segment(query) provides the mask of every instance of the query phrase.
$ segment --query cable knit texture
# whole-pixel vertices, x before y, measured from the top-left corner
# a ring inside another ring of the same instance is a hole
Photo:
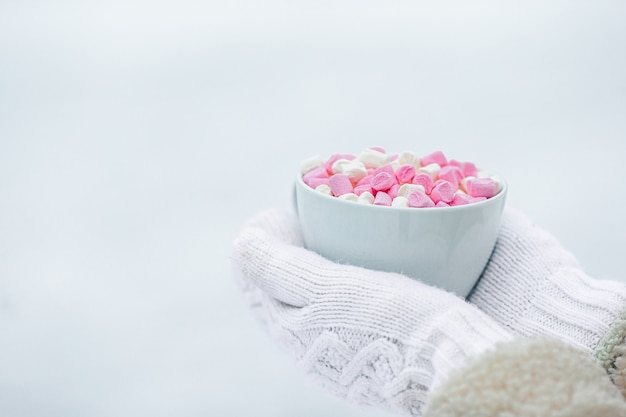
[[[537,227],[522,214],[511,209],[506,209],[503,216],[500,234],[492,256],[477,286],[468,299],[513,334],[526,336],[549,335],[594,355],[612,375],[617,383],[624,387],[624,338],[626,334],[626,321],[623,315],[626,304],[626,285],[617,282],[595,280],[586,275],[573,256],[563,248],[552,235]]]
[[[601,366],[588,354],[554,339],[537,338],[526,340],[518,340],[503,344],[479,357],[469,359],[466,366],[454,372],[450,377],[431,397],[424,413],[425,417],[587,417],[626,417],[626,403],[615,386],[610,382]]]
[[[468,359],[491,349],[496,343],[510,340],[511,336],[485,314],[458,297],[397,274],[372,271],[352,266],[336,264],[301,247],[298,224],[294,218],[277,212],[268,212],[251,222],[235,241],[232,260],[234,274],[248,300],[268,331],[297,360],[298,364],[334,394],[354,402],[391,410],[406,415],[420,415],[430,392],[444,381]]]

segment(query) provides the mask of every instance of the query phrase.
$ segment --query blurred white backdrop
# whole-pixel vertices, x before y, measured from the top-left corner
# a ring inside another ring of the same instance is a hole
[[[501,175],[510,185],[509,205],[524,209],[536,222],[552,231],[596,278],[626,280],[623,268],[626,130],[626,3],[619,1],[486,2],[330,1],[308,2],[272,1],[85,1],[32,2],[0,0],[0,415],[9,417],[54,416],[386,416],[385,412],[361,409],[329,396],[295,368],[289,356],[267,339],[248,312],[229,274],[229,245],[246,219],[268,206],[290,208],[292,179],[301,159],[317,153],[355,152],[372,145],[424,153],[439,149],[456,158],[470,160]]]

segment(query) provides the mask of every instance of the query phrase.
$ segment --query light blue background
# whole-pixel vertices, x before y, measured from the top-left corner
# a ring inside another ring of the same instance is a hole
[[[382,412],[347,405],[322,391],[294,367],[290,357],[268,340],[248,313],[229,273],[230,244],[245,220],[265,207],[290,207],[292,178],[300,160],[316,153],[355,152],[372,145],[424,153],[439,149],[456,158],[470,160],[500,174],[510,185],[508,205],[517,206],[556,235],[594,277],[624,280],[626,112],[626,5],[623,1],[480,2],[328,1],[181,1],[33,2],[0,0],[0,415],[9,417],[54,416],[385,416]]]

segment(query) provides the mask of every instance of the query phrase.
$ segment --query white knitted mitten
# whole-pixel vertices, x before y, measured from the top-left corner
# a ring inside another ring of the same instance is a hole
[[[506,415],[521,417],[553,416],[584,417],[595,415],[626,417],[626,403],[601,367],[587,354],[555,339],[512,339],[509,333],[476,307],[451,294],[399,275],[333,263],[303,248],[298,222],[293,215],[270,211],[259,216],[246,227],[235,242],[232,259],[234,274],[251,307],[261,319],[269,333],[291,354],[306,371],[331,392],[352,402],[393,410],[402,414],[429,417],[500,417]]]
[[[479,282],[468,300],[516,335],[550,335],[594,355],[611,374],[615,383],[626,393],[624,381],[625,353],[624,341],[626,334],[626,285],[617,282],[594,280],[585,274],[573,256],[561,247],[553,236],[536,226],[524,215],[511,209],[506,209],[503,214],[501,229],[495,249]]]
[[[233,256],[234,273],[251,305],[259,313],[272,336],[295,357],[299,364],[334,394],[354,402],[393,410],[405,414],[420,415],[430,390],[447,379],[448,375],[463,365],[467,358],[483,353],[499,342],[511,340],[511,336],[485,314],[458,297],[397,274],[372,271],[356,267],[336,264],[300,246],[299,227],[294,217],[269,211],[246,227],[235,242]]]

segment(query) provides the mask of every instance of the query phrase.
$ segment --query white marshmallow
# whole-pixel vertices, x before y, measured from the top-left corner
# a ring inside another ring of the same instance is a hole
[[[394,198],[391,205],[393,207],[409,207],[409,202],[408,198],[402,196],[398,196]]]
[[[415,191],[418,190],[424,193],[426,192],[424,187],[422,185],[418,184],[402,184],[398,190],[398,192],[397,196],[404,197],[408,198],[409,195]]]
[[[358,161],[351,161],[347,164],[341,165],[342,173],[346,175],[355,183],[364,178],[368,174],[367,170],[362,162]]]
[[[435,163],[431,163],[431,164],[421,167],[416,170],[416,173],[425,173],[429,175],[433,180],[433,181],[437,180],[439,173],[439,172],[441,168],[439,164]]]
[[[329,195],[332,196],[332,192],[330,186],[325,184],[321,184],[315,188],[315,190],[323,194]]]
[[[324,165],[324,161],[322,157],[318,155],[317,155],[310,157],[302,161],[300,165],[300,169],[302,174],[303,175],[312,170],[320,166]]]
[[[340,199],[348,201],[357,202],[358,198],[359,198],[356,194],[352,193],[347,193],[337,197]]]
[[[343,172],[343,167],[348,164],[350,164],[351,161],[347,159],[337,159],[332,165],[331,169],[334,174],[344,173]]]
[[[502,188],[502,181],[500,177],[496,175],[494,175],[490,177],[494,182],[496,186],[496,193],[500,192]]]
[[[413,166],[417,169],[421,167],[419,160],[413,152],[407,151],[402,151],[398,156],[397,161],[398,165],[403,165],[408,164]]]
[[[363,204],[373,204],[375,197],[370,192],[366,191],[365,190],[358,198],[357,202]]]
[[[356,160],[362,162],[366,168],[378,168],[389,163],[390,156],[386,154],[373,149],[368,148],[362,151],[356,158]]]

